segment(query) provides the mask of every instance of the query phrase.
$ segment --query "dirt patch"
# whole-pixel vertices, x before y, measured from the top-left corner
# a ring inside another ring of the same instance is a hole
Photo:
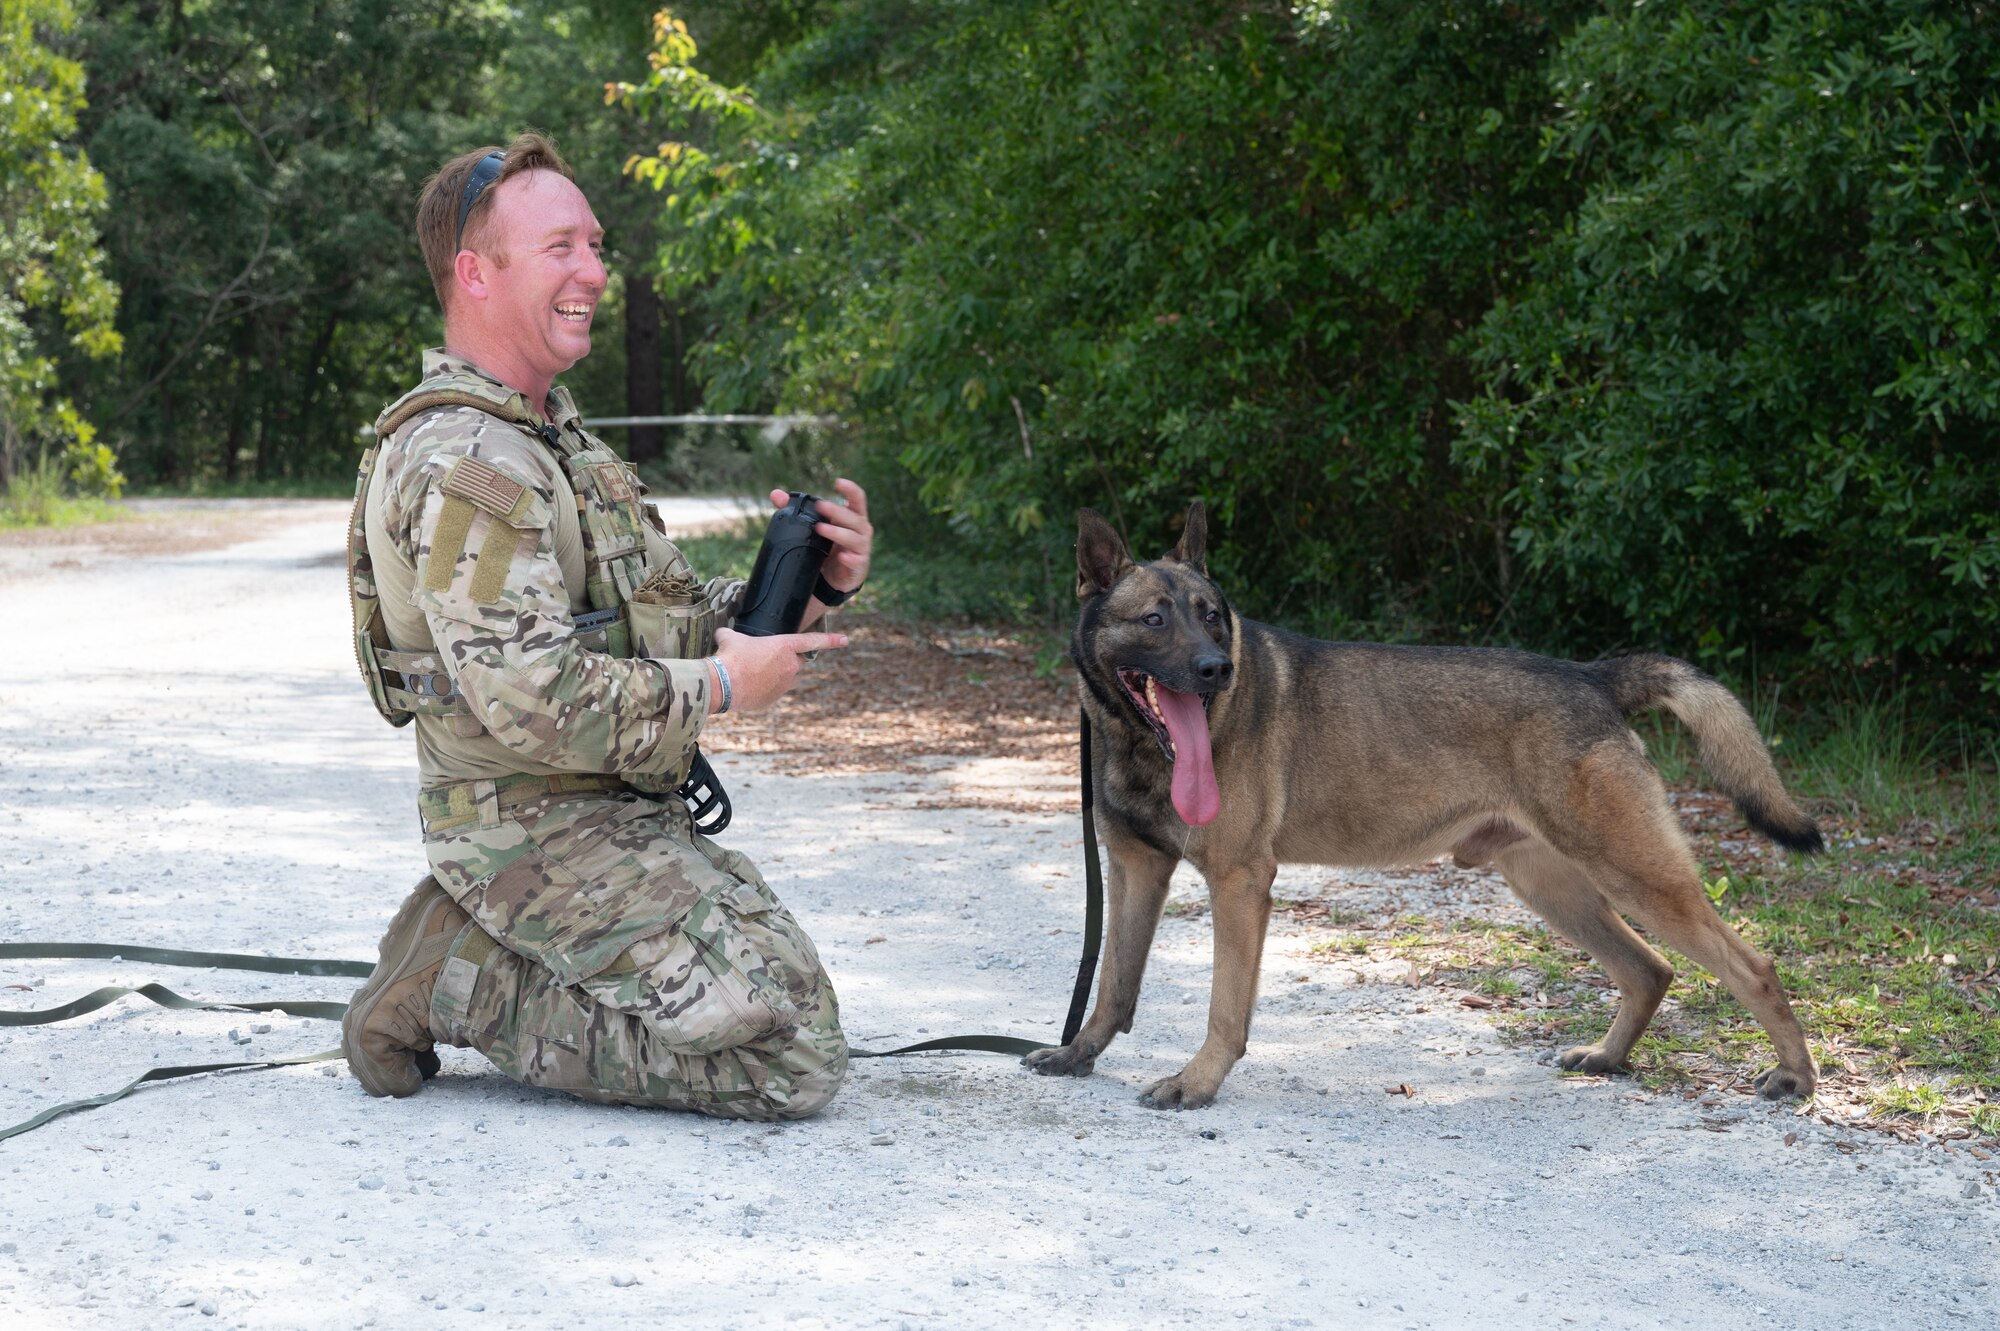
[[[764,712],[726,715],[707,724],[718,751],[789,755],[790,769],[800,774],[907,771],[929,758],[1000,758],[1045,763],[1073,783],[1077,775],[1077,701],[1066,664],[1057,678],[1038,672],[1031,645],[1000,633],[925,631],[883,622],[851,619],[837,627],[851,635],[850,646],[809,664],[790,694]],[[998,793],[966,796],[971,808],[1009,804],[1010,796]],[[1024,812],[1049,811],[1044,801],[1028,801]]]

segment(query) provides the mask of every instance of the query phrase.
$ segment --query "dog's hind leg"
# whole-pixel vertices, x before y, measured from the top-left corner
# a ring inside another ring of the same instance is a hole
[[[1271,907],[1270,889],[1278,866],[1273,858],[1232,867],[1210,883],[1214,930],[1214,960],[1207,1036],[1200,1050],[1179,1073],[1155,1083],[1142,1094],[1140,1103],[1159,1109],[1193,1109],[1211,1105],[1223,1080],[1245,1052]]]
[[[1041,1074],[1086,1076],[1118,1032],[1130,1032],[1145,966],[1167,895],[1170,878],[1178,860],[1117,831],[1107,823],[1105,840],[1111,858],[1107,886],[1106,932],[1095,1003],[1088,1018],[1068,1046],[1031,1053],[1023,1063]]]
[[[1609,1030],[1597,1044],[1571,1048],[1561,1055],[1560,1064],[1566,1070],[1600,1074],[1622,1066],[1666,994],[1673,972],[1672,967],[1619,917],[1585,872],[1576,864],[1536,838],[1502,851],[1495,861],[1516,895],[1563,936],[1589,954],[1616,985],[1622,999]]]
[[[1612,903],[1658,939],[1712,972],[1759,1021],[1776,1047],[1780,1065],[1759,1075],[1756,1084],[1761,1095],[1775,1099],[1812,1094],[1818,1073],[1801,1026],[1779,984],[1775,964],[1746,943],[1718,914],[1703,889],[1699,870],[1650,764],[1631,772],[1615,754],[1594,754],[1579,766],[1573,785],[1578,807],[1589,819],[1574,830],[1597,843],[1575,855]]]

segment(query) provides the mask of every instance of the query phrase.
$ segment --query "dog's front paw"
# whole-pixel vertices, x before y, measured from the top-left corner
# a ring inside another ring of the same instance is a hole
[[[1600,1045],[1574,1047],[1564,1052],[1558,1060],[1562,1070],[1597,1075],[1607,1074],[1616,1070],[1621,1066],[1621,1060],[1610,1054]]]
[[[1773,1100],[1802,1099],[1813,1095],[1816,1079],[1810,1075],[1802,1076],[1781,1066],[1776,1066],[1765,1071],[1756,1078],[1754,1084],[1758,1094],[1764,1098]]]
[[[1023,1057],[1022,1064],[1039,1074],[1048,1076],[1069,1075],[1084,1078],[1092,1073],[1098,1049],[1090,1047],[1081,1035],[1077,1039],[1062,1047],[1039,1050]]]
[[[1139,1102],[1146,1107],[1163,1110],[1179,1110],[1203,1108],[1213,1104],[1218,1087],[1197,1085],[1184,1072],[1156,1082],[1140,1095]]]

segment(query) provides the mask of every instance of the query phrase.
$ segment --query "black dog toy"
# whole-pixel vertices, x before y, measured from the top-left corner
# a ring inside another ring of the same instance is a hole
[[[788,504],[772,516],[732,627],[751,636],[774,636],[798,631],[833,543],[814,531],[819,519],[816,497],[802,492],[791,492]],[[733,812],[729,797],[706,757],[697,749],[688,776],[677,792],[688,804],[695,830],[711,837],[728,828]]]

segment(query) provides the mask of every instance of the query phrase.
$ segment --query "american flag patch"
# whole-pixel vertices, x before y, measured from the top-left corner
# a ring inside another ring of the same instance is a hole
[[[527,494],[526,487],[480,459],[468,456],[457,459],[451,466],[442,485],[444,493],[463,498],[481,510],[504,519],[514,519]]]

